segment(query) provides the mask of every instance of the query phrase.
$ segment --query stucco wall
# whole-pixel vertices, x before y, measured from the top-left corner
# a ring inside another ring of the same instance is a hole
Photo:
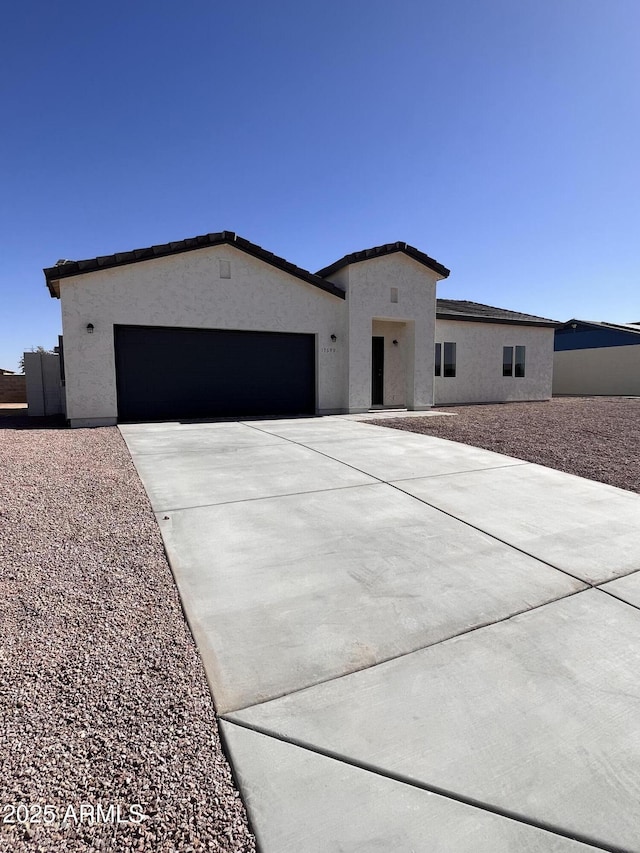
[[[117,413],[113,325],[117,324],[311,333],[317,334],[317,399],[319,412],[341,409],[345,404],[346,313],[344,301],[228,245],[224,245],[99,271],[61,281],[62,322],[65,348],[66,400],[67,416],[72,423],[114,423]],[[220,261],[229,261],[231,278],[221,278]],[[86,326],[93,322],[94,332],[88,335]],[[338,337],[334,344],[330,339],[331,333]]]
[[[406,255],[398,252],[353,264],[330,279],[347,289],[348,327],[348,410],[352,412],[367,411],[371,405],[371,341],[374,321],[393,321],[406,323],[396,358],[402,359],[405,372],[405,386],[404,403],[409,409],[429,408],[433,403],[433,351],[435,320],[435,286],[440,276]],[[391,302],[391,287],[398,289],[398,303]]]
[[[619,346],[555,352],[554,359],[553,393],[572,395],[640,395],[640,344],[631,346]]]
[[[552,393],[553,347],[554,329],[548,328],[466,321],[436,320],[436,342],[456,342],[456,377],[435,377],[435,405],[462,403],[516,401],[549,399]],[[503,346],[526,346],[525,377],[502,377]]]

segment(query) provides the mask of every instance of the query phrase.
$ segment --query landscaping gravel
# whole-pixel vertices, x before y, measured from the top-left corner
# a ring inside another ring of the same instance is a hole
[[[381,426],[432,435],[498,452],[552,468],[640,493],[640,398],[600,397],[596,398],[556,398],[544,402],[459,406],[433,410],[457,415],[453,417],[424,417],[370,420]]]
[[[25,417],[0,417],[0,851],[217,851],[255,851],[255,843],[219,741],[215,715],[201,661],[185,620],[152,511],[118,429],[58,430],[53,422],[37,430]],[[139,821],[136,804],[147,818]]]
[[[0,416],[0,852],[5,853],[64,851],[209,851],[235,853],[256,851],[245,812],[220,745],[214,710],[199,655],[187,626],[150,505],[117,428],[65,430],[55,420],[34,422],[22,416]],[[640,493],[640,398],[558,398],[544,402],[442,408],[457,416],[372,420],[382,426],[424,433],[482,447]]]

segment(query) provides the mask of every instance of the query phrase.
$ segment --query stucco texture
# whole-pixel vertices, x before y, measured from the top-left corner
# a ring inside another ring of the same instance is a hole
[[[382,335],[385,340],[384,405],[418,410],[448,404],[548,399],[552,394],[553,329],[521,325],[436,319],[436,285],[442,276],[400,251],[356,262],[338,270],[330,279],[346,292],[344,300],[234,247],[226,244],[86,273],[60,280],[65,357],[67,417],[73,426],[115,423],[118,415],[114,342],[114,325],[124,325],[314,334],[316,347],[316,413],[367,412],[372,404],[372,335]],[[434,342],[456,342],[457,368],[455,377],[434,377]],[[526,346],[526,369],[524,378],[502,376],[503,346]],[[93,324],[93,334],[87,332],[87,324]]]
[[[553,350],[554,328],[467,321],[436,320],[436,342],[456,342],[456,377],[435,377],[435,401],[437,405],[465,403],[517,401],[550,399],[552,392]],[[503,346],[526,346],[525,377],[503,377],[502,372]]]
[[[117,407],[113,328],[114,324],[308,333],[316,334],[317,356],[317,405],[319,411],[340,409],[345,395],[346,312],[343,300],[230,246],[224,245],[80,275],[61,281],[62,318],[65,352],[67,417],[72,420],[109,422],[117,417]],[[230,278],[221,278],[221,261],[229,261]],[[86,328],[89,323],[94,324],[94,333],[88,334]],[[331,342],[331,334],[336,334],[337,342]]]
[[[405,372],[404,404],[410,409],[428,408],[433,405],[433,351],[435,320],[435,287],[441,276],[404,254],[397,252],[392,254],[359,262],[341,271],[330,279],[347,290],[348,324],[348,411],[367,411],[371,404],[371,338],[374,333],[374,321],[389,321],[406,324],[397,358],[402,358]],[[396,375],[393,379],[393,394],[400,397],[401,392],[397,390],[400,381]],[[398,302],[391,302],[391,287],[398,288]],[[385,359],[389,349],[385,343]]]

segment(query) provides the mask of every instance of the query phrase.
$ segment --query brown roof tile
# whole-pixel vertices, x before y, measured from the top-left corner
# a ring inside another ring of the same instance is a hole
[[[436,306],[436,316],[441,319],[464,320],[468,321],[532,325],[558,327],[561,323],[545,318],[513,311],[470,301],[462,300],[437,299]]]
[[[163,257],[217,245],[228,244],[282,270],[335,296],[344,299],[346,294],[342,289],[318,276],[285,260],[267,251],[230,231],[224,231],[199,236],[169,243],[77,261],[60,261],[54,266],[43,270],[48,288],[52,297],[60,297],[54,286],[54,282],[70,277],[119,266],[141,262],[149,259]]]
[[[345,266],[390,254],[397,252],[402,252],[436,272],[444,278],[449,276],[451,271],[424,253],[406,243],[398,241],[394,243],[385,244],[349,254],[328,266],[320,270],[316,274],[324,278],[330,275]]]

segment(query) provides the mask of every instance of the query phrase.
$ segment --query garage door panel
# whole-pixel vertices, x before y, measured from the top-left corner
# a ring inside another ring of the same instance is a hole
[[[114,330],[119,419],[123,420],[285,414],[309,414],[315,412],[315,343],[313,335],[304,334],[128,326],[116,326]]]

